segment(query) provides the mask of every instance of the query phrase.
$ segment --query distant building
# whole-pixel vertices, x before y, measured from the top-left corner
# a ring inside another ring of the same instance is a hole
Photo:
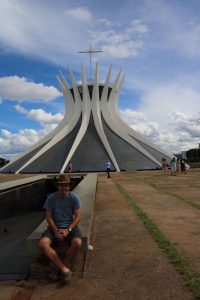
[[[182,158],[186,160],[187,160],[187,157],[186,152],[188,151],[182,151],[181,154]]]
[[[71,80],[71,86],[60,72],[58,79],[59,84],[63,93],[67,110],[62,121],[52,132],[30,148],[30,149],[1,169],[0,172],[5,173],[62,173],[67,172],[67,167],[70,160],[73,164],[73,172],[92,172],[105,171],[105,161],[110,160],[112,164],[112,171],[126,170],[126,166],[127,162],[133,162],[134,169],[156,169],[161,167],[161,161],[164,157],[169,162],[173,156],[149,141],[143,136],[132,129],[121,119],[118,113],[118,99],[124,79],[119,72],[113,84],[109,83],[111,71],[110,67],[104,83],[99,83],[98,76],[98,65],[97,63],[93,83],[88,84],[85,73],[84,67],[82,64],[82,83],[79,85],[70,69],[69,73]]]

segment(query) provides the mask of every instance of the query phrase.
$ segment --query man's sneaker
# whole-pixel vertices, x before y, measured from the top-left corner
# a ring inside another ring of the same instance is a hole
[[[61,282],[64,286],[65,285],[71,280],[72,272],[70,271],[66,272],[61,274]]]

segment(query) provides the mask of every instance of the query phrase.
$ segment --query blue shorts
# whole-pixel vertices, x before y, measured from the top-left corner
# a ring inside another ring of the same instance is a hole
[[[66,238],[64,238],[64,241],[70,246],[73,239],[76,238],[80,238],[81,240],[82,236],[81,232],[78,226],[76,226],[76,227],[72,229],[72,230]],[[41,238],[46,237],[50,239],[52,243],[52,245],[55,245],[59,243],[50,227],[47,227],[47,228],[43,233],[41,237]]]

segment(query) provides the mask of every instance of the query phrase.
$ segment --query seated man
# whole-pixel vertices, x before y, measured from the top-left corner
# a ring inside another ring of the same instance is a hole
[[[39,247],[48,259],[57,267],[61,274],[61,279],[63,284],[66,284],[71,278],[72,271],[69,268],[69,263],[71,259],[75,256],[78,251],[80,247],[82,242],[80,229],[77,226],[80,220],[80,200],[76,194],[69,191],[70,178],[65,175],[60,175],[57,182],[58,191],[50,195],[47,199],[44,205],[46,212],[46,217],[48,225],[49,225],[47,229],[43,234],[39,242]],[[65,255],[64,261],[61,260],[56,252],[52,246],[64,240],[65,240],[69,243],[69,247]]]

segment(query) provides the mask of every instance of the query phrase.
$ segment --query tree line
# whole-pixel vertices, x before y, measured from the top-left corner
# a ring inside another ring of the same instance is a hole
[[[191,149],[187,151],[186,152],[187,161],[190,163],[195,163],[193,162],[197,163],[198,162],[199,164],[200,160],[200,148],[196,148],[198,149]]]
[[[4,166],[9,163],[9,160],[3,159],[5,158],[0,158],[0,168]]]

